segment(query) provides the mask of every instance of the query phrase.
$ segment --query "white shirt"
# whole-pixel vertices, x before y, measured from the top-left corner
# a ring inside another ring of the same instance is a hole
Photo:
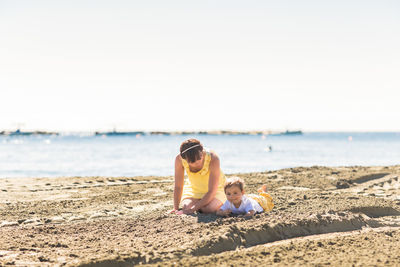
[[[253,210],[256,212],[263,212],[263,208],[261,207],[257,201],[245,195],[242,196],[242,201],[238,209],[230,201],[226,200],[226,201],[220,208],[220,210],[226,210],[230,209],[234,214],[245,214],[251,210]]]

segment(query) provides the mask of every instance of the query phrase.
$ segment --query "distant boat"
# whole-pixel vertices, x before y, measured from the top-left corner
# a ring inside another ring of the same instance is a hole
[[[302,135],[303,133],[303,132],[299,130],[297,131],[293,131],[285,130],[287,131],[280,133],[283,135]]]
[[[37,131],[29,132],[24,132],[19,129],[15,130],[17,131],[9,132],[1,132],[1,134],[11,136],[22,136],[39,135],[57,135],[60,133],[52,132]]]
[[[303,133],[303,132],[299,130],[293,131],[286,130],[285,132],[282,132],[271,134],[268,135],[274,136],[289,135],[302,135]]]
[[[144,132],[139,131],[129,132],[124,132],[112,131],[110,132],[95,132],[95,135],[106,136],[130,136],[143,135],[146,133]]]
[[[18,130],[15,131],[8,134],[10,136],[23,136],[32,135],[35,133],[33,132],[23,132],[18,129]]]

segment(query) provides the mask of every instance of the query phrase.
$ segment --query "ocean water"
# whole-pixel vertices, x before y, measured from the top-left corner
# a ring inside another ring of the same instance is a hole
[[[400,164],[400,133],[305,133],[301,135],[283,135],[277,136],[245,135],[147,135],[135,136],[111,136],[107,137],[82,135],[36,136],[0,136],[0,178],[25,177],[93,176],[147,176],[152,175],[163,176],[174,175],[174,158],[178,153],[181,142],[192,137],[197,138],[207,147],[211,148],[219,155],[222,169],[227,174],[242,172],[254,172],[301,166],[319,166],[390,165]]]

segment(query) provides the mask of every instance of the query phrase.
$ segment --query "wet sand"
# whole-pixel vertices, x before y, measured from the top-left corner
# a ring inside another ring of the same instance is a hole
[[[376,167],[356,167],[324,167],[294,168],[268,172],[235,174],[245,180],[247,193],[255,193],[257,188],[263,184],[267,184],[269,193],[274,197],[275,207],[270,213],[259,214],[249,219],[241,217],[220,218],[214,215],[197,214],[188,216],[167,215],[166,211],[172,208],[173,177],[76,177],[13,179],[0,179],[0,266],[130,266],[134,265],[183,266],[203,265],[236,266],[274,265],[288,266],[320,265],[349,266],[400,266],[400,166]]]

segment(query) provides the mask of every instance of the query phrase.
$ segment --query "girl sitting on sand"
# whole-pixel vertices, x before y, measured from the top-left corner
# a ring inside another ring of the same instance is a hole
[[[259,195],[251,194],[246,196],[244,190],[244,181],[237,177],[228,178],[225,184],[224,189],[227,199],[217,212],[217,215],[224,216],[229,216],[230,213],[237,214],[245,214],[245,216],[252,216],[256,213],[259,213],[265,211],[271,211],[274,206],[272,201],[272,197],[266,192],[266,185],[263,185],[259,190],[258,188]]]
[[[175,177],[174,200],[174,209],[169,213],[182,214],[191,214],[197,211],[208,213],[213,213],[217,211],[226,199],[224,192],[225,177],[223,173],[220,169],[220,162],[218,157],[214,152],[204,148],[198,139],[190,139],[183,142],[180,147],[180,154],[175,157]],[[186,172],[188,176],[188,180],[184,183],[184,173]],[[181,203],[182,205],[182,210],[178,210]]]

